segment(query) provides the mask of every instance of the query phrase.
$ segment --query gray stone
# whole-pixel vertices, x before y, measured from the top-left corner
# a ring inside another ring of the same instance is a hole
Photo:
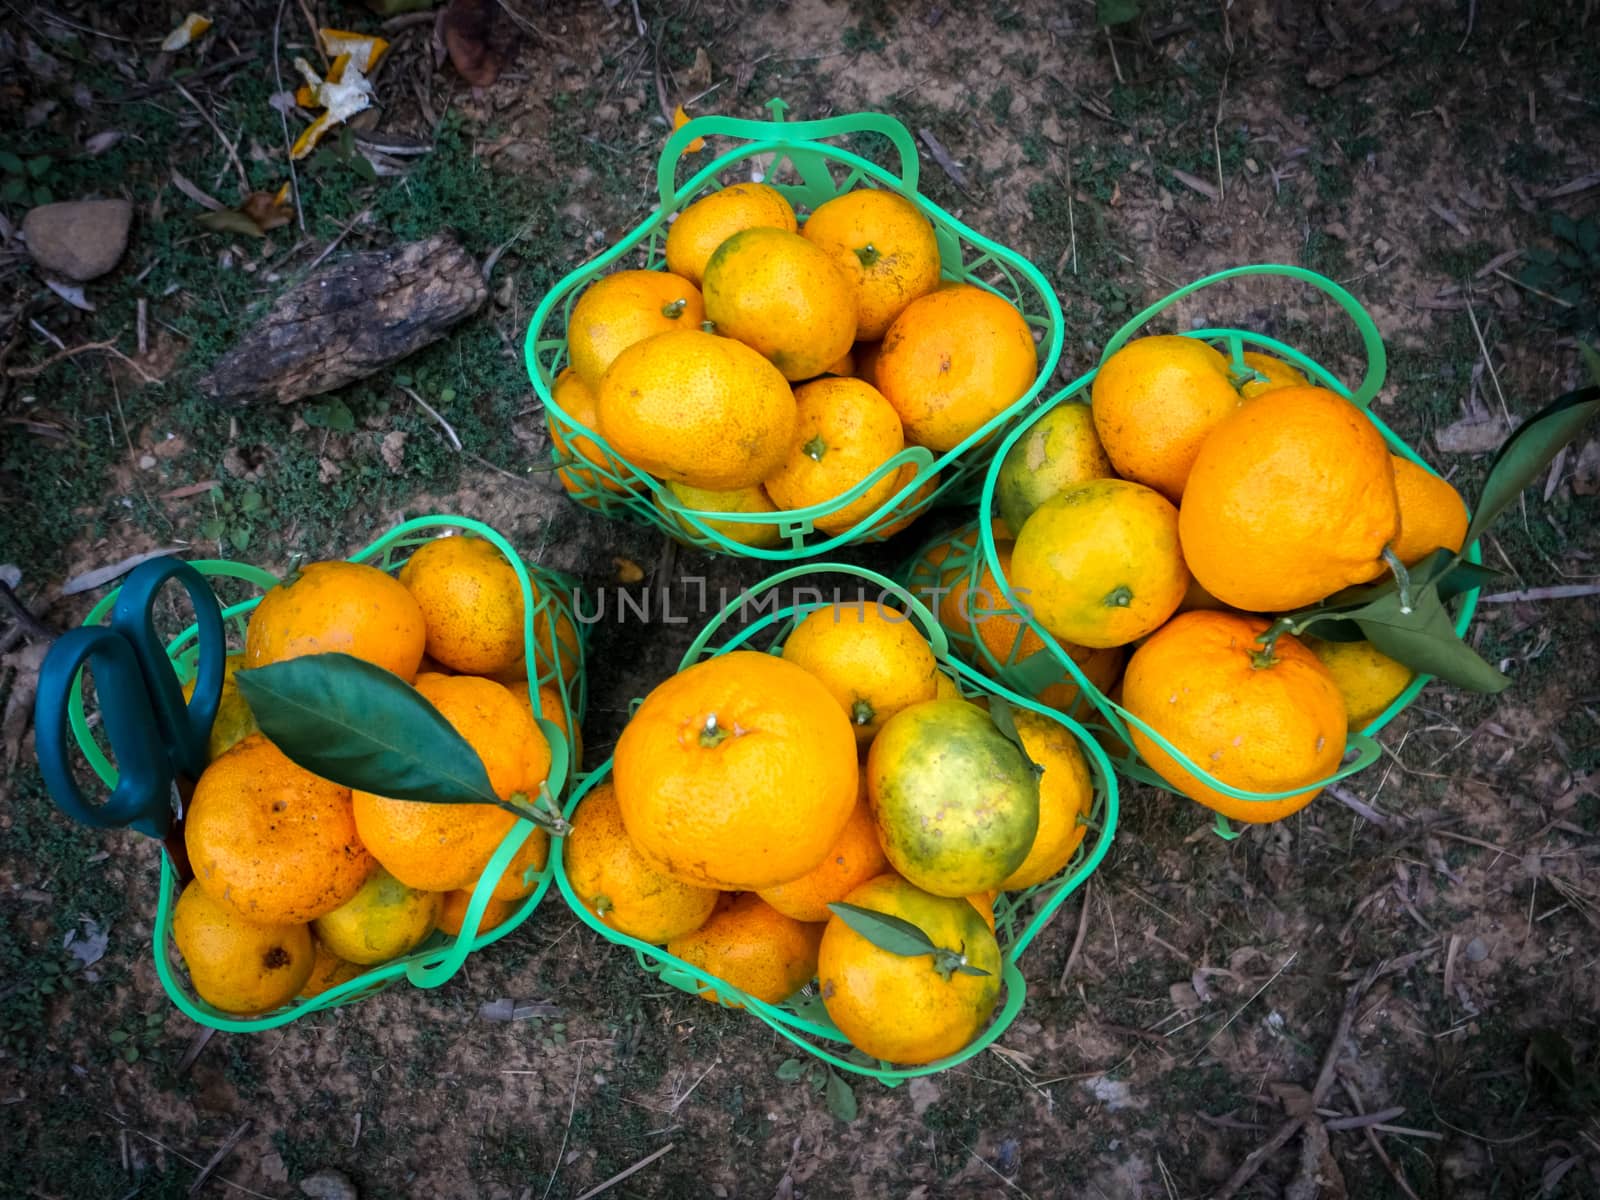
[[[316,1200],[358,1200],[358,1192],[348,1177],[339,1171],[331,1169],[322,1169],[303,1179],[299,1186],[303,1194]]]
[[[127,246],[133,205],[122,199],[59,202],[35,207],[26,214],[22,228],[31,257],[48,273],[80,282],[88,281],[103,275],[115,267]]]

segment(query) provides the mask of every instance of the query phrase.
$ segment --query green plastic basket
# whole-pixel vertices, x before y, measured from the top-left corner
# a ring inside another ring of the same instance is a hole
[[[1018,307],[1036,334],[1040,355],[1038,374],[1028,392],[957,446],[939,456],[924,447],[907,447],[842,495],[820,505],[776,513],[702,513],[685,509],[663,484],[612,455],[610,463],[551,451],[557,467],[582,469],[576,499],[606,515],[658,528],[676,539],[708,551],[779,561],[813,558],[857,542],[879,540],[935,503],[972,503],[999,438],[1044,391],[1056,368],[1063,342],[1063,317],[1053,289],[1043,275],[1020,255],[983,237],[918,193],[919,161],[914,140],[901,122],[880,113],[861,113],[813,121],[784,122],[782,102],[772,101],[773,123],[712,115],[693,120],[669,136],[657,165],[658,209],[616,245],[563,278],[536,309],[525,339],[526,368],[548,417],[570,445],[573,437],[587,438],[608,455],[612,450],[599,433],[580,424],[552,398],[553,381],[567,360],[566,331],[572,307],[587,285],[615,269],[664,269],[664,245],[670,218],[691,202],[739,177],[748,178],[753,164],[802,214],[860,185],[885,188],[909,199],[934,224],[945,278],[984,286]],[[846,507],[909,463],[916,472],[880,507],[849,530],[830,536],[815,530],[814,521]],[[680,187],[675,178],[685,148],[694,138],[720,135],[740,139],[741,144],[706,164]],[[886,137],[900,157],[896,174],[847,149],[820,141],[864,134]],[[748,547],[710,524],[775,528],[782,544],[775,547]],[[784,167],[791,167],[797,182],[788,181]],[[921,491],[937,475],[937,488]]]
[[[895,1067],[854,1051],[829,1018],[812,985],[783,1004],[766,1004],[651,944],[624,935],[599,920],[575,894],[565,872],[559,841],[552,849],[552,867],[563,896],[576,914],[606,940],[632,949],[642,969],[690,995],[711,987],[748,1011],[798,1047],[838,1069],[873,1078],[892,1086],[908,1078],[943,1071],[976,1055],[1000,1037],[1022,1009],[1027,991],[1019,960],[1064,902],[1100,864],[1112,840],[1118,815],[1117,786],[1109,758],[1080,724],[986,679],[949,655],[944,633],[927,608],[902,587],[877,572],[844,564],[823,563],[786,568],[736,598],[712,618],[685,653],[678,670],[737,649],[762,649],[777,655],[790,631],[810,612],[830,604],[881,601],[905,609],[928,639],[941,666],[966,696],[995,695],[1064,725],[1082,747],[1095,782],[1095,803],[1087,823],[1094,838],[1086,837],[1067,866],[1055,878],[1015,893],[1002,894],[995,904],[996,928],[1002,951],[1004,1000],[991,1022],[971,1044],[945,1059],[917,1067]],[[611,776],[610,760],[579,782],[567,805],[568,817],[593,786]],[[811,586],[794,589],[794,603],[783,606],[778,589],[794,580],[804,580]],[[820,586],[824,576],[833,576],[834,590],[825,596]],[[841,597],[839,586],[854,588],[854,595]],[[762,613],[758,620],[741,621],[745,613]]]
[[[952,634],[984,671],[1027,696],[1066,673],[1098,712],[1096,722],[1106,727],[1122,774],[1168,791],[1177,791],[1152,771],[1133,748],[1128,727],[1138,728],[1201,781],[1238,800],[1266,803],[1301,793],[1304,788],[1272,793],[1244,791],[1217,779],[1096,688],[1058,642],[1022,605],[1001,569],[993,533],[996,482],[1003,458],[1032,425],[1061,403],[1088,403],[1096,370],[1091,370],[1049,399],[1009,434],[994,456],[981,498],[978,522],[964,529],[973,545],[955,544],[940,563],[929,562],[928,552],[947,540],[926,547],[913,561],[907,577],[912,590],[921,595],[952,571],[964,571],[963,578],[975,583],[985,566],[994,573],[1002,595],[987,598],[987,605],[976,610],[978,615],[1001,614],[1016,620],[1019,635],[1004,663],[965,629]],[[1431,471],[1431,467],[1367,408],[1383,384],[1387,360],[1380,332],[1359,302],[1339,284],[1306,269],[1283,265],[1267,264],[1238,267],[1206,276],[1157,301],[1128,321],[1106,345],[1101,364],[1161,312],[1198,290],[1227,279],[1276,275],[1310,284],[1330,297],[1353,321],[1363,341],[1367,363],[1364,377],[1354,392],[1303,352],[1259,333],[1227,328],[1196,329],[1181,335],[1217,344],[1243,370],[1242,355],[1247,349],[1265,350],[1301,369],[1314,383],[1335,391],[1360,407],[1394,452]],[[1337,771],[1315,786],[1324,787],[1367,768],[1382,752],[1374,736],[1415,699],[1432,676],[1418,675],[1380,715],[1349,735],[1345,760]],[[1477,602],[1477,588],[1461,596],[1454,624],[1458,635],[1466,633]],[[1045,647],[1023,657],[1017,655],[1024,629],[1036,635]],[[1470,562],[1482,562],[1476,543],[1465,551]],[[1218,832],[1233,836],[1225,820],[1219,817]]]
[[[525,818],[513,824],[487,866],[469,904],[458,937],[436,933],[417,950],[376,967],[315,997],[297,1000],[269,1013],[243,1017],[217,1010],[194,993],[179,965],[180,959],[172,940],[172,911],[182,886],[164,851],[152,945],[158,976],[172,1002],[195,1022],[230,1032],[252,1032],[278,1027],[303,1016],[364,998],[404,976],[416,987],[437,987],[455,976],[470,954],[507,935],[531,916],[549,888],[553,874],[549,863],[538,875],[536,888],[503,923],[481,934],[477,929],[499,879],[536,825]],[[492,542],[512,566],[522,587],[525,604],[525,640],[530,664],[538,664],[528,680],[535,713],[539,712],[538,685],[553,685],[563,701],[569,729],[582,719],[586,701],[582,646],[587,627],[574,620],[570,602],[574,582],[560,574],[524,564],[510,543],[491,527],[469,518],[437,515],[409,519],[349,558],[394,573],[415,549],[447,529],[474,534]],[[248,564],[223,560],[201,560],[190,563],[227,595],[263,592],[280,582],[274,575]],[[106,787],[115,787],[118,772],[94,736],[86,713],[81,672],[69,704],[70,723],[78,747]],[[550,797],[557,802],[576,771],[568,741],[555,724],[540,716],[537,721],[551,746]],[[560,661],[545,663],[543,650],[536,651],[535,626],[556,630],[564,619],[576,633],[575,669],[569,679]],[[198,641],[193,624],[173,638],[166,648],[182,679],[193,677]],[[224,602],[223,616],[232,642],[241,646],[247,619],[261,598],[259,594],[235,603]],[[88,614],[85,625],[103,624],[116,600],[114,589]]]

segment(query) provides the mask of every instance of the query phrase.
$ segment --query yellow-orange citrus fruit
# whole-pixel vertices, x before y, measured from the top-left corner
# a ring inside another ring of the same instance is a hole
[[[1015,726],[1030,760],[1039,768],[1039,828],[1025,861],[998,885],[1001,892],[1025,889],[1055,876],[1067,866],[1087,832],[1086,822],[1093,809],[1094,787],[1087,761],[1073,734],[1057,722],[1019,707],[1013,711]]]
[[[1012,552],[1010,578],[1039,622],[1057,638],[1095,649],[1126,644],[1156,629],[1173,613],[1184,597],[1190,578],[1179,543],[1179,513],[1161,494],[1145,486],[1122,480],[1106,479],[1071,485],[1033,512],[1018,535]]]
[[[524,598],[516,573],[499,549],[487,540],[471,536],[438,537],[418,548],[401,568],[398,579],[412,593],[423,613],[427,633],[426,653],[452,671],[465,674],[486,674],[507,669],[524,654]]]
[[[1467,509],[1458,491],[1447,481],[1401,456],[1391,455],[1399,512],[1399,532],[1393,544],[1393,552],[1407,567],[1416,564],[1439,548],[1459,551],[1463,545],[1469,524]]]
[[[888,719],[903,708],[935,696],[938,667],[930,645],[907,614],[864,599],[858,604],[828,605],[810,613],[790,634],[783,648],[783,658],[799,666],[821,681],[849,718],[858,742],[864,745],[874,737]]]
[[[1153,488],[1175,503],[1184,493],[1189,473],[1207,435],[1243,402],[1231,376],[1229,360],[1203,341],[1172,335],[1137,338],[1123,346],[1100,366],[1091,389],[1092,414],[1099,437],[1118,475]]]
[[[755,893],[744,893],[713,912],[709,919],[696,929],[668,941],[667,952],[708,973],[746,995],[776,1005],[815,978],[822,925],[802,923],[775,910]],[[731,994],[724,995],[713,986],[699,993],[705,1000],[742,1008],[742,1003]]]
[[[941,262],[933,225],[912,202],[891,191],[860,187],[817,206],[801,229],[802,235],[836,255],[849,254],[861,265],[854,287],[858,309],[857,336],[865,341],[882,338],[894,320],[912,301],[938,287],[941,275]]]
[[[537,685],[538,709],[534,710],[527,681],[523,679],[505,685],[519,705],[527,710],[530,716],[543,718],[556,725],[568,742],[570,754],[569,769],[575,772],[581,767],[583,756],[583,743],[582,730],[575,717],[569,724],[568,715],[556,688],[548,684]]]
[[[237,671],[247,665],[243,651],[235,651],[228,654],[225,661],[224,678],[215,717],[208,737],[207,762],[214,760],[245,738],[260,730],[253,713],[237,685]],[[195,689],[195,679],[183,684],[182,693],[186,703],[191,700]]]
[[[965,700],[929,700],[901,710],[887,722],[870,746],[867,760],[868,792],[880,840],[890,864],[909,881],[936,895],[960,897],[995,888],[1022,865],[1038,832],[1039,790],[1035,775],[1021,751],[998,730],[983,710]]]
[[[352,963],[374,965],[407,953],[421,944],[436,928],[443,901],[443,894],[409,887],[380,867],[348,902],[312,923],[317,937],[331,953]]]
[[[851,348],[856,333],[856,305],[850,281],[833,255],[794,232],[758,226],[738,233],[721,243],[708,262],[703,281],[707,317],[721,334],[734,338],[764,354],[791,382],[819,375]]]
[[[1028,392],[1037,374],[1037,349],[1025,319],[1013,305],[986,289],[967,283],[933,290],[909,304],[884,335],[874,371],[875,384],[901,416],[907,442],[940,451],[953,449]]]
[[[826,922],[830,916],[828,904],[842,900],[855,887],[888,870],[888,863],[878,839],[863,776],[856,807],[839,838],[820,864],[810,872],[791,882],[760,890],[759,896],[780,912],[802,922]]]
[[[539,881],[538,873],[543,871],[548,860],[550,837],[543,829],[535,827],[510,861],[493,891],[495,900],[512,901],[525,898],[537,888]]]
[[[919,928],[939,949],[962,957],[983,975],[941,969],[934,955],[906,957],[881,949],[834,916],[827,925],[818,956],[818,976],[821,998],[830,1017],[853,1045],[876,1059],[914,1066],[947,1057],[972,1042],[992,1015],[1000,996],[1002,967],[998,945],[982,914],[965,897],[939,898],[890,873],[867,882],[850,893],[845,902],[905,920]]]
[[[1113,468],[1099,440],[1090,407],[1079,403],[1061,403],[1027,429],[1007,454],[996,477],[995,504],[1010,530],[1019,530],[1035,509],[1070,485],[1113,476]]]
[[[1344,753],[1347,730],[1346,706],[1333,676],[1306,647],[1287,634],[1279,637],[1269,657],[1255,639],[1269,627],[1267,620],[1219,612],[1194,611],[1176,617],[1136,649],[1124,675],[1122,705],[1214,779],[1249,792],[1295,791],[1284,800],[1254,801],[1231,797],[1194,775],[1134,725],[1130,727],[1135,746],[1147,765],[1178,791],[1232,819],[1254,823],[1274,821],[1301,809],[1321,790],[1310,786],[1337,771]]]
[[[877,387],[876,374],[877,363],[881,350],[881,340],[875,341],[859,341],[852,347],[853,373],[856,378]]]
[[[627,490],[621,479],[629,478],[626,466],[603,450],[592,438],[580,433],[568,434],[562,423],[547,410],[545,415],[548,432],[553,446],[564,462],[573,463],[583,459],[602,468],[571,465],[557,467],[557,475],[566,491],[588,507],[598,507],[598,501],[591,495],[597,488],[619,494]],[[552,397],[556,405],[570,420],[598,433],[597,395],[574,370],[568,366],[557,375],[552,388]]]
[[[838,359],[827,367],[824,374],[841,377],[855,377],[856,371],[853,349],[847,351]]]
[[[563,866],[568,883],[579,900],[604,923],[622,934],[659,945],[700,927],[708,919],[723,893],[713,889],[684,883],[653,868],[637,850],[624,827],[613,785],[608,781],[599,784],[580,801],[571,818],[572,830],[562,841]]]
[[[467,912],[474,893],[470,888],[443,893],[436,928],[452,937],[460,936]],[[477,933],[481,935],[490,931],[502,924],[517,909],[515,902],[490,896],[477,927]]]
[[[359,964],[349,962],[332,953],[320,940],[312,936],[313,960],[307,980],[298,993],[303,998],[315,997],[355,978],[364,972],[364,968]]]
[[[426,634],[423,614],[408,590],[393,577],[369,565],[338,561],[307,564],[264,595],[250,617],[246,635],[246,668],[255,668],[309,654],[340,652],[377,665],[409,682],[415,677],[423,652]]]
[[[305,923],[341,904],[354,894],[375,866],[357,834],[349,790],[300,768],[262,734],[248,737],[205,769],[196,785],[184,825],[185,844],[197,881],[210,896],[237,909],[246,919],[265,925]]]
[[[674,481],[666,481],[666,489],[682,508],[697,513],[750,514],[772,514],[779,510],[762,486],[754,484],[727,491],[713,491]],[[778,546],[782,540],[779,526],[773,522],[759,523],[701,517],[708,527],[739,545],[767,548]],[[656,504],[689,538],[705,536],[679,513],[673,512],[658,493]]]
[[[998,890],[989,892],[979,893],[966,897],[967,902],[978,912],[991,932],[996,930],[995,900],[999,894]]]
[[[1079,647],[1071,643],[1063,643],[1062,647],[1094,688],[1103,695],[1108,695],[1120,676],[1126,655],[1124,647],[1096,648]],[[1064,670],[1062,678],[1035,692],[1034,698],[1054,709],[1081,721],[1092,715],[1094,707],[1070,672]]]
[[[1329,390],[1292,386],[1268,392],[1240,408],[1213,429],[1196,458],[1181,505],[1179,524],[1184,559],[1199,582],[1223,603],[1249,612],[1288,611],[1318,601],[1346,586],[1371,580],[1385,569],[1381,556],[1399,532],[1399,511],[1394,472],[1384,440],[1359,408]]]
[[[1331,674],[1345,702],[1350,729],[1360,730],[1381,714],[1410,683],[1414,676],[1412,669],[1380,652],[1369,641],[1335,642],[1304,635],[1301,640]]]
[[[363,792],[354,793],[355,821],[362,840],[374,857],[406,886],[435,893],[471,887],[517,818],[507,810],[491,804],[431,803],[387,798]],[[503,800],[533,792],[550,771],[549,745],[528,711],[499,683],[472,676],[436,676],[419,681],[417,688],[479,755],[495,794]]]
[[[895,509],[900,515],[879,525],[862,537],[862,541],[872,543],[884,541],[903,531],[928,510],[924,507],[940,486],[940,473],[934,472],[908,496],[897,505]],[[896,477],[896,481],[890,495],[891,500],[914,480],[920,468],[915,463],[907,463],[902,465]]]
[[[987,559],[982,557],[964,569],[955,568],[945,573],[940,584],[948,590],[939,602],[939,621],[954,638],[954,644],[971,662],[993,678],[996,668],[1016,664],[1044,647],[1043,641],[1027,625],[1020,611],[1009,601]],[[996,557],[1002,571],[1009,580],[1013,542],[996,539]],[[1028,597],[1019,595],[1018,602],[1025,605]]]
[[[635,466],[654,475],[716,492],[755,485],[776,471],[787,456],[795,422],[795,399],[784,377],[770,362],[741,342],[696,330],[662,335],[634,345],[620,355],[598,388],[600,431],[614,449]]]
[[[629,270],[608,275],[588,286],[572,309],[567,328],[570,364],[589,389],[598,389],[605,372],[625,349],[656,334],[681,330],[698,330],[705,318],[702,296],[692,282],[667,271]]]
[[[1309,381],[1303,373],[1282,359],[1261,352],[1245,351],[1242,355],[1244,365],[1265,378],[1247,380],[1239,385],[1238,391],[1246,401],[1278,388],[1309,385]]]
[[[796,387],[797,421],[786,460],[763,486],[779,507],[792,510],[830,502],[869,477],[905,446],[900,418],[888,402],[873,386],[853,378],[827,377]],[[854,500],[812,522],[817,529],[830,534],[844,532],[875,511],[899,489],[899,471],[890,471]]]
[[[848,717],[823,684],[803,669],[780,658],[752,651],[735,651],[688,667],[652,690],[627,724],[616,746],[613,779],[626,830],[648,862],[684,882],[727,890],[754,890],[794,880],[819,864],[849,819],[859,787],[856,742]]]
[[[794,233],[798,227],[795,214],[787,199],[773,187],[762,183],[740,182],[710,193],[682,210],[669,227],[665,245],[666,262],[669,270],[699,285],[712,254],[730,237],[749,228],[766,227]]]
[[[213,1007],[234,1014],[252,1014],[278,1008],[298,994],[309,977],[313,962],[312,941],[306,924],[263,925],[247,921],[233,906],[219,902],[192,881],[180,896],[173,913],[173,936],[197,994]]]

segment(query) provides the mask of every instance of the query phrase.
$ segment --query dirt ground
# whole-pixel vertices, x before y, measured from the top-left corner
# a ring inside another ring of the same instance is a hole
[[[11,235],[27,203],[0,199],[0,559],[21,568],[19,594],[58,627],[80,620],[98,593],[61,595],[69,578],[156,546],[284,566],[291,554],[343,555],[405,514],[454,510],[492,522],[537,560],[611,587],[625,558],[656,587],[676,574],[750,583],[762,569],[668,549],[664,538],[582,513],[553,488],[543,424],[519,354],[531,311],[554,281],[649,214],[667,104],[764,120],[776,95],[794,120],[870,109],[894,114],[918,135],[925,192],[968,224],[1028,255],[1056,284],[1067,320],[1060,383],[1084,372],[1125,319],[1185,281],[1242,262],[1299,263],[1337,279],[1368,308],[1388,342],[1388,376],[1374,411],[1472,496],[1494,434],[1581,382],[1577,339],[1596,341],[1600,315],[1600,72],[1594,2],[1299,4],[1278,0],[1098,6],[1146,11],[1107,32],[1089,2],[965,5],[505,3],[496,18],[505,71],[480,91],[434,60],[427,20],[399,26],[373,137],[426,148],[373,181],[337,146],[300,173],[306,219],[257,238],[202,229],[185,183],[228,203],[284,181],[283,129],[272,107],[275,22],[281,64],[311,53],[308,22],[371,30],[379,21],[358,3],[217,0],[208,39],[160,65],[155,45],[188,8],[17,0],[0,20],[0,142],[58,199],[122,194],[137,205],[132,242],[116,273],[87,286],[88,313],[46,289]],[[607,1196],[1184,1198],[1227,1194],[1235,1170],[1259,1165],[1238,1196],[1566,1198],[1600,1195],[1600,791],[1598,601],[1534,590],[1595,581],[1600,450],[1591,431],[1501,521],[1483,549],[1503,575],[1471,638],[1514,682],[1494,699],[1434,686],[1385,735],[1381,762],[1338,795],[1226,844],[1187,801],[1129,785],[1110,857],[1025,956],[1029,1006],[993,1049],[947,1073],[895,1089],[857,1080],[853,1122],[832,1115],[818,1074],[789,1081],[787,1044],[751,1019],[665,988],[549,899],[532,920],[437,991],[402,989],[257,1036],[198,1033],[164,998],[149,956],[157,864],[147,842],[70,826],[42,793],[21,708],[38,655],[7,642],[0,856],[0,1191],[33,1198],[185,1195],[221,1148],[207,1193],[289,1197],[319,1169],[343,1171],[365,1197],[581,1197],[648,1158]],[[293,406],[221,410],[193,383],[271,297],[327,250],[376,248],[448,227],[481,259],[499,251],[484,312],[389,376]],[[1361,374],[1360,343],[1336,306],[1303,286],[1261,280],[1206,291],[1158,320],[1158,327],[1248,326],[1302,347],[1352,384]],[[598,625],[590,649],[589,766],[603,761],[633,699],[673,667],[693,627]],[[553,1003],[560,1015],[495,1022],[480,1009],[497,998]],[[395,382],[429,398],[463,442],[459,453]],[[915,533],[870,557],[891,570],[916,548]]]

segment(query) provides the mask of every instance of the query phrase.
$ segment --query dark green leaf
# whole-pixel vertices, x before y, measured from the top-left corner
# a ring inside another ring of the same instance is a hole
[[[23,174],[25,168],[21,159],[14,153],[7,151],[0,151],[0,171],[13,175]]]
[[[24,178],[16,175],[10,175],[0,186],[0,201],[11,202],[25,201],[29,193],[27,184]]]
[[[984,969],[976,967],[968,963],[964,963],[955,967],[955,972],[961,974],[973,976],[985,977],[991,975],[992,973]]]
[[[826,1098],[826,1105],[829,1111],[836,1119],[846,1123],[853,1122],[858,1114],[858,1108],[856,1098],[852,1088],[842,1077],[830,1068],[827,1073]]]
[[[1044,649],[1031,654],[1014,664],[1004,667],[1002,673],[1007,686],[1024,695],[1034,696],[1047,687],[1061,680],[1066,671],[1050,650]]]
[[[519,811],[495,795],[480,757],[430,702],[395,674],[353,657],[337,653],[309,655],[238,673],[238,685],[264,733],[295,763],[343,786],[391,798],[446,803],[488,803]]]
[[[791,1058],[781,1063],[777,1069],[776,1076],[781,1082],[796,1082],[804,1075],[806,1067],[799,1059]]]
[[[253,514],[262,510],[264,506],[264,501],[260,491],[253,489],[245,492],[241,497],[239,504],[240,511],[247,514]]]
[[[1096,0],[1096,21],[1099,26],[1112,26],[1134,21],[1140,14],[1140,6],[1138,0]]]
[[[347,405],[336,397],[310,407],[305,413],[305,422],[313,427],[324,428],[337,432],[352,432],[356,428],[353,414]]]
[[[203,212],[195,218],[198,224],[211,231],[221,233],[228,233],[257,238],[264,238],[265,234],[258,224],[247,214],[231,209]]]
[[[1567,393],[1532,417],[1510,435],[1497,454],[1489,470],[1467,538],[1468,544],[1476,540],[1492,522],[1544,469],[1564,445],[1571,441],[1600,410],[1600,387],[1590,387]]]
[[[1596,386],[1600,388],[1600,353],[1586,343],[1579,342],[1578,345],[1580,353],[1584,360],[1591,376]]]
[[[363,155],[359,153],[353,153],[349,159],[350,166],[364,181],[375,184],[378,178],[376,170],[372,163]]]
[[[110,1042],[115,1045],[121,1044],[125,1042],[129,1039],[130,1035],[127,1031],[121,1029],[117,1029],[110,1032],[108,1036]]]
[[[1576,224],[1571,218],[1560,212],[1551,213],[1550,226],[1552,234],[1563,241],[1576,246],[1578,242],[1578,233]]]
[[[49,155],[40,155],[27,160],[27,172],[35,180],[41,179],[50,171],[53,160]]]
[[[998,694],[994,694],[989,697],[989,713],[991,721],[999,732],[1015,746],[1028,766],[1037,773],[1041,773],[1043,769],[1030,758],[1015,724],[1012,704]]]
[[[53,192],[46,186],[40,183],[33,188],[33,200],[36,205],[46,205],[54,202]]]
[[[1600,223],[1592,217],[1588,217],[1578,224],[1578,243],[1580,247],[1586,254],[1593,255],[1600,251]]]
[[[1357,620],[1368,639],[1379,651],[1421,673],[1427,673],[1471,691],[1497,693],[1508,685],[1509,679],[1484,660],[1455,634],[1449,615],[1435,589],[1428,588],[1415,598],[1416,606],[1412,613],[1402,613],[1397,595],[1390,610],[1376,604],[1369,606],[1365,615]]]
[[[1486,566],[1465,561],[1460,561],[1450,568],[1439,581],[1437,585],[1441,599],[1447,601],[1465,592],[1478,588],[1502,578],[1502,573]]]
[[[1571,1046],[1563,1035],[1552,1029],[1539,1029],[1530,1035],[1529,1054],[1534,1064],[1543,1069],[1562,1090],[1571,1091],[1577,1082],[1577,1073],[1574,1066]]]
[[[208,540],[217,540],[222,536],[226,524],[219,518],[214,517],[204,520],[199,528],[202,537]]]
[[[140,1057],[140,1052],[136,1046],[129,1044],[124,1046],[122,1056],[125,1061],[130,1064],[137,1062]]]
[[[910,957],[935,953],[937,947],[922,930],[910,922],[898,917],[844,902],[836,902],[828,905],[829,910],[855,932],[879,948],[896,955]]]
[[[239,526],[230,529],[228,535],[229,541],[237,551],[241,552],[247,549],[250,541],[250,530],[248,526]]]

